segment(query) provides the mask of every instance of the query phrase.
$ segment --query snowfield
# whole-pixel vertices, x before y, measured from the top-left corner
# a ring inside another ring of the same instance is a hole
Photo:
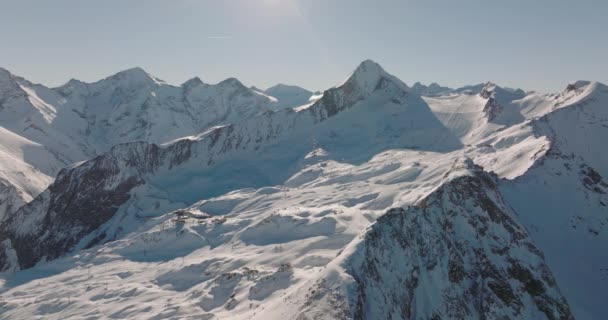
[[[363,62],[345,82],[312,98],[303,89],[281,85],[265,91],[245,88],[235,78],[210,86],[195,78],[180,87],[173,87],[134,68],[92,85],[72,81],[60,89],[43,89],[15,76],[7,76],[0,112],[33,107],[45,133],[57,132],[71,143],[56,147],[30,131],[2,124],[0,137],[0,195],[0,211],[0,271],[0,318],[12,319],[593,319],[608,317],[608,271],[608,161],[603,139],[608,136],[608,86],[581,81],[559,94],[527,93],[490,83],[454,90],[437,85],[409,87],[371,60]],[[58,120],[67,105],[87,120],[66,129]],[[64,164],[91,158],[59,170],[35,161],[45,156]],[[35,116],[21,116],[25,124]]]

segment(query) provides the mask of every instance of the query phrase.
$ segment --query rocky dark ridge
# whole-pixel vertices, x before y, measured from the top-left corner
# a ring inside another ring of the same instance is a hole
[[[10,265],[5,256],[0,256],[0,269],[18,268],[30,268],[43,258],[50,260],[58,257],[67,252],[85,236],[99,227],[113,216],[116,212],[130,197],[129,190],[143,183],[142,174],[154,168],[159,150],[156,146],[143,143],[118,146],[106,155],[98,157],[77,167],[61,171],[49,189],[12,215],[0,226],[0,253],[9,251],[10,246],[18,258],[18,266]]]
[[[487,100],[487,101],[482,111],[489,122],[495,122],[501,124],[507,124],[509,125],[518,122],[524,121],[524,118],[518,110],[510,103],[516,100],[523,98],[526,94],[522,89],[516,89],[502,88],[491,82],[487,82],[479,93],[479,96]]]
[[[0,222],[7,217],[12,213],[25,204],[22,198],[18,189],[13,185],[9,182],[0,179]],[[1,213],[5,213],[4,215]]]
[[[560,292],[540,250],[534,245],[525,228],[515,221],[515,214],[503,201],[493,176],[476,169],[472,174],[457,177],[443,185],[413,207],[391,209],[375,223],[365,235],[355,254],[344,263],[345,267],[355,280],[354,300],[349,302],[350,313],[354,319],[366,319],[366,315],[373,314],[376,318],[425,319],[462,319],[467,318],[490,319],[573,319],[569,306]],[[428,294],[436,300],[427,301]]]

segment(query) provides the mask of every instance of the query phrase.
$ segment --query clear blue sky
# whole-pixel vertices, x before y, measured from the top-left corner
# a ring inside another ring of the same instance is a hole
[[[561,91],[569,81],[580,79],[608,82],[608,1],[604,0],[485,0],[227,0],[109,0],[97,1],[67,0],[0,0],[0,65],[35,82],[53,86],[62,84],[71,78],[93,81],[130,67],[140,66],[152,74],[176,85],[194,76],[200,76],[204,82],[215,83],[229,77],[237,77],[246,84],[267,87],[278,82],[300,85],[313,90],[325,89],[343,80],[360,61],[370,57],[410,85],[416,81],[458,86],[492,80],[503,85],[546,91]]]

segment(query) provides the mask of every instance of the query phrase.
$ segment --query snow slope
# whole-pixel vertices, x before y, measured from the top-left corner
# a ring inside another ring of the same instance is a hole
[[[0,169],[0,221],[39,194],[52,182],[51,172],[55,171],[61,164],[46,148],[41,145],[28,140],[5,129],[0,127]]]
[[[317,145],[323,148],[332,159],[352,163],[363,163],[381,151],[393,148],[415,148],[432,151],[457,150],[460,145],[457,139],[452,138],[423,101],[416,96],[407,94],[405,85],[369,60],[363,63],[344,84],[325,93],[323,98],[307,109],[297,112],[290,109],[269,113],[231,125],[217,128],[196,137],[180,140],[161,147],[140,142],[115,146],[109,153],[61,172],[54,183],[47,191],[21,210],[1,228],[5,237],[13,238],[13,243],[23,243],[20,265],[29,268],[42,259],[56,258],[72,249],[90,232],[97,230],[96,241],[107,241],[125,233],[125,227],[97,229],[113,218],[134,210],[139,212],[150,207],[149,203],[156,194],[164,194],[161,201],[167,205],[192,203],[199,199],[222,194],[238,188],[271,185],[283,182],[300,168],[307,154]],[[374,147],[358,143],[370,140]],[[72,205],[75,197],[79,199],[79,205]],[[90,214],[102,207],[103,213]]]
[[[299,317],[321,319],[461,319],[502,318],[573,319],[566,301],[562,298],[554,280],[539,251],[530,240],[524,228],[515,222],[515,215],[502,200],[493,178],[474,166],[470,159],[454,164],[443,178],[447,179],[435,190],[412,207],[391,209],[355,240],[350,243],[328,266],[323,275],[312,284],[299,309],[294,307]]]
[[[314,94],[312,92],[297,86],[281,84],[278,84],[265,90],[264,93],[277,99],[277,103],[274,105],[275,109],[291,108],[300,106],[308,103],[311,98]]]
[[[64,169],[48,190],[0,224],[0,268],[8,272],[0,275],[0,314],[11,320],[38,315],[48,319],[69,318],[337,319],[480,318],[598,319],[608,314],[603,303],[607,245],[603,227],[607,201],[600,137],[606,136],[603,113],[607,102],[602,84],[581,82],[559,94],[524,93],[487,83],[476,93],[421,97],[372,61],[365,61],[341,84],[324,92],[319,99],[297,108],[263,113],[159,145],[143,142],[120,144],[94,159]]]
[[[366,299],[381,299],[382,304],[370,301],[364,305],[386,305],[386,310],[398,312],[409,305],[400,295],[407,295],[420,301],[407,312],[420,319],[438,309],[442,315],[466,314],[472,318],[483,315],[531,316],[535,318],[548,318],[547,313],[561,319],[570,319],[569,310],[554,283],[550,272],[524,230],[512,220],[515,216],[502,203],[493,186],[492,178],[467,178],[472,167],[469,160],[453,162],[455,156],[415,151],[386,151],[358,167],[329,160],[311,164],[281,186],[238,190],[222,196],[201,201],[185,209],[190,217],[183,224],[170,221],[175,215],[170,213],[140,221],[136,231],[118,240],[5,277],[4,310],[8,319],[37,314],[50,318],[187,318],[280,319],[319,315],[332,319],[351,318],[359,309],[354,307],[358,290],[353,288],[352,277],[360,277],[362,290],[383,289],[365,295]],[[393,219],[422,217],[416,210],[429,210],[438,221],[423,226],[423,235],[408,223],[393,223]],[[463,251],[462,269],[446,269],[450,255],[442,254],[457,238]],[[400,286],[384,287],[389,283],[401,283],[400,275],[418,278],[411,270],[420,270],[418,292],[400,291]],[[461,210],[453,218],[453,234],[440,243],[443,212],[436,210]],[[471,214],[461,201],[468,203],[469,192],[459,184],[473,184],[469,189],[478,190],[478,184],[490,184],[476,195],[469,208],[479,208]],[[412,265],[390,262],[407,254],[425,259]],[[365,265],[378,261],[382,279],[373,276]],[[405,247],[409,240],[393,236],[394,232],[422,239]],[[385,215],[387,208],[417,204],[419,209],[404,211],[396,208]],[[475,288],[484,293],[477,305],[469,299]],[[49,287],[64,286],[60,293],[48,297]],[[369,318],[383,318],[383,314],[366,311]],[[364,230],[378,217],[383,217],[368,231]],[[335,285],[346,290],[327,293]],[[373,260],[364,260],[375,254],[386,254]],[[391,266],[403,265],[403,271],[394,270]],[[468,312],[459,305],[465,302],[470,308]],[[371,233],[382,237],[381,245]],[[476,240],[475,233],[486,235]],[[340,277],[336,279],[335,268],[339,270]],[[442,295],[445,302],[435,302]],[[411,231],[391,230],[400,227]],[[478,280],[478,273],[486,280]]]
[[[560,96],[555,96],[554,111],[536,119],[533,123],[539,133],[545,134],[551,141],[551,148],[547,155],[520,178],[502,183],[502,192],[515,210],[520,213],[520,220],[531,230],[531,234],[544,254],[549,265],[555,273],[558,282],[579,319],[600,319],[606,316],[605,289],[608,280],[606,276],[608,232],[608,188],[606,164],[608,160],[603,149],[603,139],[608,133],[607,117],[608,93],[606,86],[598,83],[578,82],[575,90],[567,90]],[[564,95],[569,101],[563,104]]]
[[[532,237],[544,254],[547,263],[553,271],[559,285],[577,317],[581,319],[601,319],[607,314],[605,288],[608,281],[605,270],[608,263],[608,255],[606,249],[608,237],[608,183],[594,170],[577,157],[571,157],[553,153],[520,178],[501,184],[501,190],[505,198],[518,213],[520,221],[529,228]]]

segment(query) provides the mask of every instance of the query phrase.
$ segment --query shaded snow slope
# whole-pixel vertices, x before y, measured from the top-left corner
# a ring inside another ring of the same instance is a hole
[[[206,319],[377,318],[524,318],[569,319],[593,319],[605,315],[603,284],[606,256],[594,253],[607,251],[603,229],[607,187],[601,142],[604,135],[605,88],[599,83],[578,82],[560,94],[525,93],[487,83],[474,93],[421,97],[373,61],[365,61],[343,82],[304,105],[211,124],[207,129],[159,144],[140,142],[118,144],[96,158],[64,168],[50,188],[0,224],[0,268],[9,272],[0,274],[0,308],[9,320],[39,315],[49,318],[202,318]],[[111,80],[121,87],[145,88],[166,85],[137,69]],[[197,78],[182,84],[185,91],[209,87]],[[216,86],[242,87],[234,78]],[[125,96],[137,100],[140,88]],[[262,93],[247,89],[259,98],[270,99]],[[180,128],[165,137],[183,133]],[[571,273],[585,274],[572,279]]]
[[[313,92],[307,90],[297,86],[281,84],[279,84],[265,90],[264,93],[268,95],[277,99],[277,102],[274,106],[275,109],[291,108],[296,107],[307,104],[313,95]]]
[[[515,180],[501,183],[501,190],[506,199],[519,214],[519,219],[530,231],[532,237],[544,254],[549,267],[554,271],[557,282],[570,303],[577,317],[581,319],[600,319],[607,313],[605,302],[605,288],[608,281],[605,270],[608,265],[608,201],[608,183],[596,170],[577,157],[552,152],[543,161],[531,169],[523,176]]]
[[[581,157],[591,166],[597,170],[604,176],[608,176],[608,154],[604,151],[605,145],[605,138],[608,133],[608,87],[602,84],[593,82],[579,85],[578,89],[571,92],[565,92],[565,97],[557,97],[554,105],[555,111],[547,114],[539,119],[535,124],[539,133],[551,137],[554,146],[563,153],[576,155]]]

